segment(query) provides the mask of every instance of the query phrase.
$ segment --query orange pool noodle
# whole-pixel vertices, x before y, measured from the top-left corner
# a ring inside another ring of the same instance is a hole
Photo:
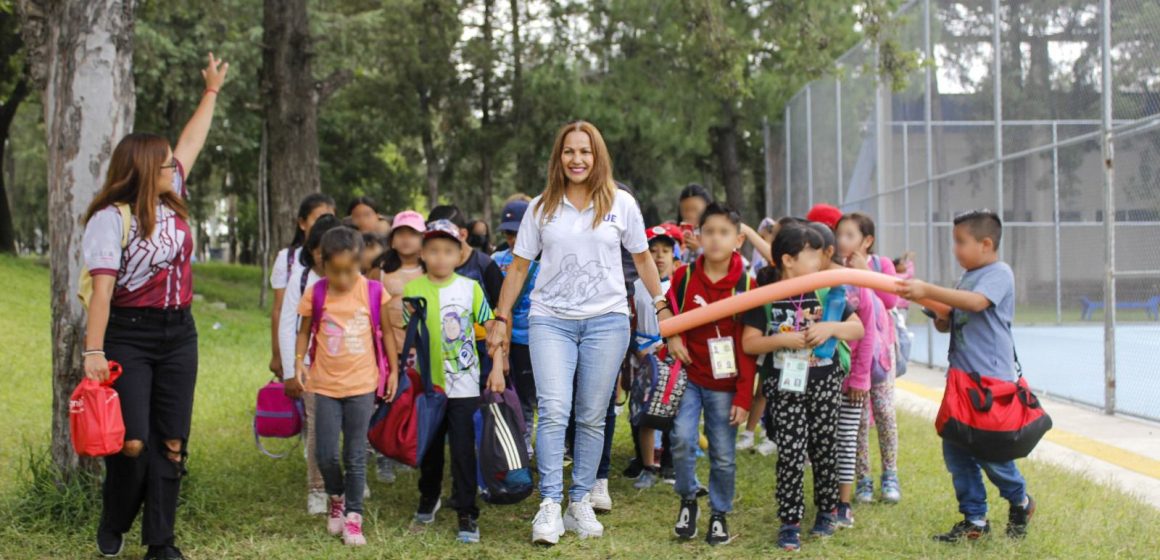
[[[661,336],[668,337],[728,316],[738,314],[770,302],[813,291],[820,288],[841,285],[854,285],[881,291],[894,292],[898,281],[895,277],[871,271],[848,269],[837,269],[824,271],[781,281],[716,302],[709,305],[690,310],[660,323]],[[933,310],[941,315],[949,312],[949,307],[933,300],[920,300],[919,303]]]

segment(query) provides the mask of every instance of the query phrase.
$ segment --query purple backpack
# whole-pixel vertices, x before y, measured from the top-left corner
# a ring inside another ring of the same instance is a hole
[[[383,287],[379,281],[367,279],[367,286],[369,310],[373,341],[379,373],[379,378],[375,395],[380,399],[384,397],[387,381],[390,371],[389,364],[383,342],[383,332],[381,326],[381,302]],[[311,325],[311,339],[308,352],[312,364],[315,356],[317,334],[321,324],[321,317],[324,310],[328,284],[327,279],[323,278],[313,285]]]
[[[282,458],[288,455],[289,451],[282,454],[275,454],[266,450],[261,441],[262,437],[275,438],[289,438],[300,435],[302,431],[304,416],[302,401],[298,399],[291,399],[284,394],[283,383],[272,381],[258,391],[253,426],[256,444],[261,453],[273,458]]]

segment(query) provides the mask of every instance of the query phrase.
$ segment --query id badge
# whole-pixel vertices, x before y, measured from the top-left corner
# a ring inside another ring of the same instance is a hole
[[[783,366],[781,370],[778,389],[782,391],[798,393],[804,393],[806,389],[808,379],[809,363],[808,354],[804,355],[795,353],[784,357]]]
[[[724,379],[736,376],[738,372],[734,350],[734,342],[732,338],[728,337],[711,338],[708,342],[712,371],[714,379]]]

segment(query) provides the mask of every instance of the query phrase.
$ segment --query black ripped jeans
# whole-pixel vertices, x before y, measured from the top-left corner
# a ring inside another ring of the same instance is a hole
[[[119,362],[124,371],[113,387],[119,394],[126,431],[125,439],[144,441],[144,448],[137,457],[116,454],[105,458],[106,472],[103,490],[102,530],[120,533],[127,532],[143,505],[142,540],[143,545],[172,545],[181,477],[185,474],[186,449],[189,436],[198,364],[197,332],[190,309],[112,308],[103,346],[108,360]],[[173,454],[166,444],[167,439],[181,441],[179,452]]]

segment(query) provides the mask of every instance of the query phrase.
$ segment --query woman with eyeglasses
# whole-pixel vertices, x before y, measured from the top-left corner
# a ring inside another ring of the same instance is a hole
[[[145,559],[182,559],[182,554],[174,545],[174,526],[181,480],[185,467],[198,362],[197,334],[190,308],[192,297],[191,257],[194,237],[188,223],[186,179],[205,143],[211,125],[216,99],[230,66],[209,54],[207,67],[202,71],[206,86],[198,106],[173,149],[162,135],[134,132],[121,139],[112,153],[105,182],[84,215],[83,257],[93,281],[83,351],[85,376],[101,382],[109,377],[109,359],[118,362],[124,370],[113,386],[119,394],[126,431],[123,452],[105,458],[106,472],[103,488],[103,509],[96,539],[100,554],[113,557],[123,549],[124,537],[143,505],[142,540],[148,549]]]

